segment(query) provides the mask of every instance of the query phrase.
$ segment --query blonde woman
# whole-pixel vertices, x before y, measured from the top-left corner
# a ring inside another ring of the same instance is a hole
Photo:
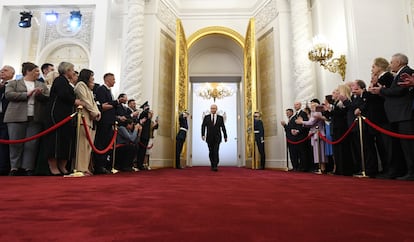
[[[90,169],[91,151],[91,147],[88,142],[85,131],[84,125],[86,125],[88,129],[93,143],[95,135],[94,125],[94,121],[100,121],[101,115],[93,96],[92,90],[94,86],[94,74],[92,70],[86,69],[82,69],[79,74],[78,80],[76,85],[74,89],[76,97],[81,100],[84,104],[82,112],[85,122],[84,124],[82,119],[80,128],[79,135],[77,155],[77,160],[73,166],[76,171],[79,171],[92,176],[92,172]]]

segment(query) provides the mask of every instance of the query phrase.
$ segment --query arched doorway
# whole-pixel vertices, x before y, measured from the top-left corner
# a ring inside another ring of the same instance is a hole
[[[188,69],[190,86],[189,91],[189,108],[193,118],[190,121],[192,128],[190,130],[191,138],[188,146],[189,159],[186,165],[197,166],[209,166],[208,148],[206,143],[201,138],[200,129],[203,117],[209,113],[210,105],[214,103],[218,106],[218,113],[224,116],[228,136],[228,140],[220,145],[220,166],[244,166],[240,159],[243,149],[239,143],[243,134],[239,118],[242,110],[240,90],[240,86],[243,74],[243,48],[230,38],[221,34],[211,34],[200,39],[192,45],[188,52],[189,61],[189,65]],[[214,99],[213,97],[201,97],[200,94],[206,92],[208,88],[212,91],[216,85],[232,94],[228,96]]]
[[[251,18],[245,38],[233,30],[224,27],[216,26],[204,28],[196,32],[187,39],[180,20],[177,20],[176,41],[176,71],[175,94],[175,104],[176,116],[181,111],[189,108],[193,104],[189,101],[194,91],[191,86],[190,82],[189,67],[193,64],[192,61],[198,59],[194,57],[202,56],[203,51],[209,52],[204,59],[211,59],[215,65],[214,71],[206,74],[204,69],[204,77],[211,78],[225,74],[226,77],[229,73],[219,71],[218,67],[222,67],[219,62],[223,60],[223,53],[233,55],[233,61],[228,61],[225,66],[231,65],[237,63],[239,68],[236,72],[240,75],[241,82],[238,86],[238,98],[235,103],[240,103],[240,108],[237,112],[237,136],[235,137],[237,145],[236,157],[238,166],[244,166],[258,168],[253,160],[254,154],[253,119],[253,111],[256,110],[256,66],[255,51],[254,20]],[[184,153],[185,164],[191,165],[191,151]],[[191,70],[194,76],[203,76],[203,71],[197,73],[196,68]],[[220,49],[218,58],[211,55],[210,51],[216,51]],[[201,128],[197,127],[191,127],[192,132],[196,132]],[[203,45],[203,41],[209,38],[212,38],[219,41],[206,41]],[[192,143],[191,139],[187,141],[187,147],[191,147]],[[228,45],[224,47],[216,44],[226,42]],[[210,43],[216,43],[214,46]],[[196,66],[204,66],[202,65],[193,65]],[[178,130],[178,123],[176,127]],[[196,53],[192,55],[189,54]]]

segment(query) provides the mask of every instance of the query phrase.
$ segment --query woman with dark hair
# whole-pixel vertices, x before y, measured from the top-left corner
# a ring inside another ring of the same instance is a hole
[[[22,70],[23,78],[18,80],[9,80],[5,91],[5,96],[9,102],[3,121],[7,123],[10,140],[17,140],[33,136],[39,133],[42,128],[41,124],[44,113],[44,109],[49,95],[49,91],[46,85],[38,80],[40,73],[39,67],[32,63],[26,62],[22,64]],[[38,139],[36,139],[25,143],[11,144],[9,149],[10,157],[10,163],[11,167],[10,174],[12,176],[19,175],[18,170],[21,169],[25,172],[25,175],[33,175],[33,171],[35,167],[36,156],[38,151]]]
[[[92,70],[86,69],[82,69],[79,74],[78,81],[74,89],[76,97],[84,103],[82,113],[84,117],[85,123],[81,119],[81,124],[79,132],[79,138],[77,146],[77,160],[74,165],[74,170],[82,172],[85,174],[91,175],[92,173],[90,169],[91,147],[88,142],[84,127],[82,126],[87,126],[93,143],[95,135],[94,121],[99,121],[101,117],[101,114],[94,99],[94,96],[92,91],[94,87],[94,74]]]
[[[82,101],[76,98],[73,87],[71,86],[70,81],[75,74],[73,63],[61,62],[58,67],[59,77],[55,79],[51,87],[49,103],[49,128],[66,118],[75,112],[75,106],[82,105]],[[49,143],[48,150],[48,158],[49,168],[52,175],[68,174],[69,173],[66,167],[68,160],[73,156],[73,146],[75,129],[71,122],[67,122],[53,132],[50,133],[48,139]]]

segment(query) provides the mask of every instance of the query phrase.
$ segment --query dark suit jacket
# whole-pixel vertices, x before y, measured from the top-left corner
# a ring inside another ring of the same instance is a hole
[[[360,109],[363,116],[364,115],[365,117],[367,110],[367,105],[366,107],[368,92],[364,91],[361,96],[356,96],[352,95],[350,100],[346,99],[343,103],[347,109],[347,119],[348,127],[350,127],[353,123],[354,122],[356,117],[354,113],[356,109]],[[353,131],[357,131],[357,127],[356,126],[353,130]]]
[[[109,89],[104,85],[102,85],[97,88],[96,93],[96,99],[99,103],[98,108],[99,106],[102,115],[101,120],[97,123],[108,124],[114,124],[116,119],[116,108],[118,104],[117,100],[113,100],[110,89]],[[102,109],[102,104],[107,103],[113,106],[114,108],[104,111]]]
[[[185,140],[186,138],[187,131],[181,129],[181,128],[188,129],[188,125],[187,118],[184,117],[183,114],[180,114],[179,117],[179,125],[180,129],[177,134],[176,136],[176,140]]]
[[[6,109],[7,109],[8,101],[5,97],[5,86],[4,86],[0,88],[0,94],[2,109],[3,110],[0,114],[0,123],[3,123],[3,120]]]
[[[306,113],[302,110],[298,111],[300,112],[294,114],[293,116],[289,121],[288,126],[290,127],[289,134],[290,136],[291,134],[290,130],[293,129],[295,129],[299,131],[300,132],[296,135],[293,135],[289,137],[286,138],[288,138],[292,141],[298,141],[303,139],[307,137],[309,132],[309,128],[305,127],[304,126],[300,124],[296,124],[296,122],[295,122],[298,117],[303,117],[301,118],[305,121],[309,120],[309,119]]]
[[[207,143],[220,143],[222,139],[221,131],[222,133],[223,131],[224,138],[227,139],[227,134],[225,126],[223,117],[220,115],[216,114],[217,119],[214,125],[211,119],[211,114],[205,116],[201,127],[201,132],[202,136],[206,136],[206,139]],[[207,133],[206,135],[206,131],[207,129]]]
[[[55,79],[52,85],[50,93],[49,106],[50,113],[53,124],[57,123],[70,115],[75,111],[74,103],[75,103],[76,96],[74,92],[74,88],[70,84],[68,79],[65,76],[61,75]]]
[[[406,73],[410,75],[414,72],[409,66],[405,66],[395,77],[389,88],[383,88],[380,90],[380,94],[385,97],[384,107],[388,119],[390,123],[411,120],[412,118],[412,112],[413,98],[409,91],[409,88],[402,87],[398,85],[398,82],[401,81],[400,76],[402,73]]]

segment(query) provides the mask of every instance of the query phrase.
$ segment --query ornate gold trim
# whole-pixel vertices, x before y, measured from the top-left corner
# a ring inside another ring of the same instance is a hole
[[[182,20],[176,19],[176,56],[175,63],[176,61],[175,78],[175,110],[174,114],[175,128],[176,134],[179,129],[178,117],[180,112],[188,109],[188,51],[185,34],[181,21]],[[173,140],[174,145],[174,149],[173,167],[175,167],[175,151],[176,139]],[[184,157],[186,157],[186,144],[183,150]]]
[[[255,156],[255,152],[254,127],[254,119],[253,114],[257,109],[257,103],[256,99],[257,95],[256,90],[256,64],[255,25],[254,18],[251,18],[246,32],[245,44],[244,53],[244,85],[245,101],[244,106],[246,111],[245,116],[245,135],[246,139],[245,150],[246,167],[251,161],[251,168],[256,170],[259,166],[258,161]]]
[[[218,26],[211,26],[199,30],[194,33],[188,38],[187,43],[187,49],[190,49],[194,43],[198,41],[200,39],[206,36],[215,34],[224,35],[229,37],[239,44],[242,49],[244,49],[244,42],[245,40],[242,35],[235,31],[226,27]]]

